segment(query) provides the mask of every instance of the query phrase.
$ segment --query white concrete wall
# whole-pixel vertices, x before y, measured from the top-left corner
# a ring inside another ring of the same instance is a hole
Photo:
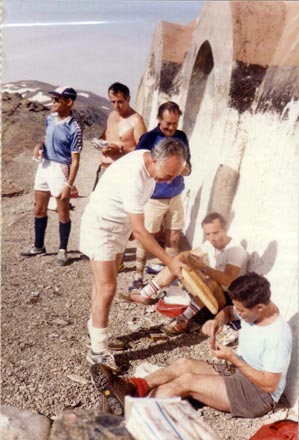
[[[170,97],[179,104],[183,112],[180,128],[188,127],[188,112],[194,118],[193,109],[194,99],[201,99],[193,130],[189,137],[193,171],[186,181],[184,200],[186,215],[185,233],[191,245],[195,247],[203,241],[201,222],[215,197],[213,186],[219,165],[224,165],[239,175],[238,185],[230,189],[224,182],[221,194],[225,199],[225,191],[231,191],[232,202],[229,215],[230,232],[246,249],[250,258],[249,269],[265,275],[271,283],[273,300],[279,307],[283,316],[289,321],[294,339],[292,359],[286,391],[286,395],[292,405],[296,403],[298,384],[298,161],[299,139],[299,102],[298,98],[299,80],[299,7],[293,2],[291,6],[286,6],[286,2],[279,2],[275,10],[278,15],[272,23],[267,4],[263,2],[255,29],[254,12],[250,15],[253,25],[248,25],[247,15],[253,2],[241,2],[237,5],[227,1],[219,3],[214,1],[206,3],[197,22],[189,52],[181,70],[181,86],[178,94]],[[272,66],[256,89],[254,98],[247,111],[238,111],[231,103],[230,93],[234,69],[238,69],[238,62],[251,63],[255,77],[254,67],[256,58],[261,69]],[[215,66],[205,78],[198,91],[194,73],[198,68],[199,52],[208,41]],[[147,97],[152,101],[149,129],[156,125],[156,112],[162,96],[158,88]],[[281,101],[268,109],[265,97],[271,102],[274,91],[279,97],[284,86],[286,93],[283,97],[287,103],[278,110]],[[267,38],[267,50],[263,50],[261,39],[263,35]],[[289,100],[290,90],[294,92],[294,99]],[[155,33],[155,46],[160,47]],[[277,27],[276,31],[271,28],[273,22]],[[262,34],[264,25],[268,35]],[[257,1],[252,8],[257,8]]]
[[[216,172],[220,164],[226,165],[238,171],[240,175],[231,211],[230,224],[230,234],[239,240],[246,249],[250,257],[249,269],[264,275],[270,280],[273,300],[279,307],[283,316],[290,323],[294,340],[294,348],[286,393],[288,399],[293,406],[297,400],[298,378],[298,161],[299,139],[299,101],[291,100],[279,115],[276,111],[262,112],[257,111],[258,97],[253,103],[250,110],[240,114],[237,110],[228,106],[228,97],[226,92],[228,65],[225,61],[225,52],[228,56],[229,50],[217,40],[218,30],[207,27],[209,33],[205,33],[204,24],[202,19],[193,44],[197,51],[206,38],[210,42],[214,56],[215,66],[208,78],[205,91],[190,142],[193,168],[192,175],[186,179],[185,203],[186,215],[186,223],[185,232],[193,247],[197,246],[203,238],[200,222],[206,214],[210,202],[213,183]],[[182,91],[181,102],[185,111],[188,83],[191,77],[195,54],[193,49],[193,56],[186,60],[184,71],[186,88]],[[205,13],[211,15],[215,12],[212,7]],[[273,89],[280,86],[273,81]],[[219,64],[222,55],[224,62]],[[220,74],[221,64],[224,70]],[[218,50],[222,51],[219,58]]]

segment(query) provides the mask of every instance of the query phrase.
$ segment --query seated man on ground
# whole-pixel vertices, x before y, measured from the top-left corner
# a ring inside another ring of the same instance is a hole
[[[281,315],[278,308],[271,300],[270,284],[264,277],[255,273],[249,273],[233,281],[229,289],[229,294],[234,305],[227,306],[218,313],[213,320],[207,321],[202,328],[203,333],[210,337],[210,348],[211,354],[219,359],[226,360],[225,364],[210,364],[206,361],[184,358],[180,359],[169,366],[150,374],[145,378],[132,378],[125,380],[113,374],[112,370],[99,364],[91,371],[98,384],[102,393],[109,394],[109,404],[115,402],[123,406],[125,396],[167,398],[177,397],[186,398],[191,397],[210,407],[226,412],[231,412],[233,417],[241,417],[252,418],[262,416],[274,409],[286,385],[286,376],[291,357],[292,341],[290,328]],[[238,316],[241,320],[241,327],[237,352],[230,348],[221,344],[217,340],[217,335],[222,329],[225,323]]]
[[[220,308],[225,305],[225,301],[222,300],[223,296],[216,296],[217,288],[221,287],[226,292],[230,284],[238,277],[244,275],[247,271],[247,254],[243,247],[227,234],[226,221],[219,213],[215,212],[207,215],[202,222],[202,227],[207,240],[198,248],[191,251],[186,251],[182,252],[175,258],[200,271],[204,277],[214,281],[214,293]],[[160,290],[172,284],[175,280],[175,278],[168,268],[165,268],[136,294],[121,295],[124,300],[147,305],[154,303],[154,298]],[[204,305],[198,298],[193,298],[189,305],[183,313],[169,324],[163,326],[162,329],[166,334],[173,336],[187,331],[191,318],[195,316]]]

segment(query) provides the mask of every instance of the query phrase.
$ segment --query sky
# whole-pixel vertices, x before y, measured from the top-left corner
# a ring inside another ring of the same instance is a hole
[[[3,64],[2,83],[24,80],[37,80],[56,85],[68,85],[106,97],[109,85],[118,80],[127,85],[131,91],[132,102],[134,102],[140,81],[145,70],[155,28],[161,20],[185,25],[198,17],[204,2],[200,1],[167,1],[77,0],[3,0],[3,34],[2,38],[3,56]]]

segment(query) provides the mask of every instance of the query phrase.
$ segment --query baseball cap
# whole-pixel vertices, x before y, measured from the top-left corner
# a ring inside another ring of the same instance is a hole
[[[72,88],[67,86],[58,86],[54,91],[50,91],[49,94],[56,96],[58,96],[64,98],[69,98],[73,100],[75,100],[77,96],[77,92]]]

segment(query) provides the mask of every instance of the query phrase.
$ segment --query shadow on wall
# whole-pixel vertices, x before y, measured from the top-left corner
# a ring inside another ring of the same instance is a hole
[[[261,275],[265,275],[269,273],[272,269],[276,260],[277,254],[277,243],[275,240],[270,242],[267,246],[266,250],[264,251],[262,257],[255,251],[250,254],[248,252],[248,272],[255,272]],[[241,242],[241,244],[247,251],[247,242],[244,238]]]
[[[288,396],[288,401],[291,407],[295,405],[298,399],[298,311],[288,322],[292,332],[292,339],[293,337],[292,346],[292,352],[291,356],[290,367],[287,374],[286,383],[286,387],[288,390],[287,394]]]
[[[185,232],[185,234],[188,238],[188,242],[193,243],[194,235],[196,227],[196,223],[195,220],[197,219],[200,205],[202,188],[201,186],[197,193],[192,206],[190,214],[190,221],[188,227]]]
[[[214,61],[211,47],[209,42],[205,41],[200,48],[197,55],[190,80],[184,115],[183,128],[189,138],[191,138],[197,116],[200,110],[202,100],[204,95],[208,77],[214,66]]]

